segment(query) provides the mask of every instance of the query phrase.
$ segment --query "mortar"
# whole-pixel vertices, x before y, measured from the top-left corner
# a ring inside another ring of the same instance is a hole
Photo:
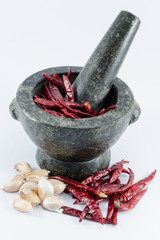
[[[140,107],[134,99],[134,97],[130,89],[123,81],[118,78],[115,78],[102,101],[101,106],[106,108],[112,104],[117,104],[118,108],[113,110],[111,110],[102,115],[90,118],[74,119],[57,117],[49,114],[40,109],[33,101],[33,96],[37,95],[41,92],[43,85],[47,83],[42,74],[44,73],[50,75],[56,73],[60,76],[67,73],[71,67],[72,72],[71,83],[73,84],[78,78],[83,70],[83,68],[74,66],[65,66],[63,67],[58,67],[45,69],[34,74],[29,77],[20,85],[15,98],[10,105],[10,112],[13,118],[21,122],[24,129],[31,139],[37,146],[36,159],[39,166],[51,171],[53,175],[62,175],[80,181],[86,177],[104,168],[108,167],[110,160],[110,147],[118,140],[129,124],[135,122],[138,118],[140,114]]]

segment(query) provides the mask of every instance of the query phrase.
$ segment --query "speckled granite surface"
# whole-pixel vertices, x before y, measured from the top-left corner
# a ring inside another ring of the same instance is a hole
[[[97,110],[101,106],[102,100],[106,97],[121,66],[131,44],[137,31],[140,24],[140,20],[137,17],[130,13],[125,11],[121,11],[107,32],[104,36],[91,56],[83,68],[81,72],[76,80],[73,85],[74,93],[75,91],[76,100],[81,103],[85,101],[89,101],[93,109],[93,110]]]

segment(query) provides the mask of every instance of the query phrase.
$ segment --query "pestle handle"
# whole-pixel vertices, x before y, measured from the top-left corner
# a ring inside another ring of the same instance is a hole
[[[88,100],[94,110],[98,110],[109,91],[125,57],[137,31],[140,24],[140,20],[132,14],[126,11],[121,11],[107,32],[102,39],[85,65],[76,79],[73,85],[73,89],[75,94],[75,98],[78,102],[82,103]]]

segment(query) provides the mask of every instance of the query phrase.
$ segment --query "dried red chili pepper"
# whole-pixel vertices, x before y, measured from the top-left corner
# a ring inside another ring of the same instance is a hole
[[[92,188],[84,184],[81,184],[81,183],[67,178],[63,176],[51,176],[48,178],[52,179],[56,179],[64,182],[68,184],[70,184],[77,187],[82,189],[85,190],[89,191],[90,192],[99,197],[106,198],[107,196],[103,193]]]
[[[47,109],[44,107],[46,106],[44,106],[40,104],[36,103],[39,108],[43,110]],[[34,102],[35,100],[36,99],[39,97],[35,96],[34,96]]]
[[[60,92],[58,88],[54,85],[53,84],[49,86],[49,89],[52,96],[55,100],[59,100],[64,98],[63,97]]]
[[[74,94],[71,83],[70,82],[67,76],[64,75],[62,76],[64,85],[66,92],[67,95],[69,100],[72,102],[74,102]]]
[[[66,99],[63,98],[63,99],[60,100],[65,103],[68,107],[75,108],[75,107],[78,108],[82,108],[83,106],[84,105],[76,102],[71,102]]]
[[[122,172],[125,172],[129,174],[129,178],[127,184],[126,184],[119,189],[118,188],[116,193],[122,193],[128,189],[132,184],[134,179],[134,175],[133,171],[129,168],[128,167],[129,171],[129,172],[125,169],[122,170]]]
[[[61,82],[58,80],[48,75],[44,74],[43,73],[44,78],[48,81],[53,84],[63,93],[65,93],[65,88],[63,82]]]
[[[59,76],[59,74],[58,76],[55,72],[52,76],[54,78],[60,81],[61,83],[62,81],[62,80]]]
[[[123,161],[124,163],[123,159],[120,163],[118,168],[114,170],[109,180],[108,184],[110,184],[116,181],[119,177],[123,169]]]
[[[80,222],[84,219],[90,210],[90,209],[87,205],[82,212],[80,216],[79,221]],[[104,200],[105,199],[101,198],[96,198],[95,200],[97,205],[100,205],[98,204]]]
[[[93,182],[89,185],[94,188],[97,188],[103,185],[108,184],[108,183],[110,179],[111,178],[107,178],[99,180],[95,182]],[[115,183],[118,184],[120,184],[122,182],[118,179],[116,179]]]
[[[94,199],[87,193],[72,185],[68,185],[67,187],[67,191],[69,191],[71,193],[77,198],[88,206],[91,211],[93,216],[102,224],[103,224],[103,219],[101,211],[99,207],[96,203]]]
[[[61,107],[61,105],[57,102],[56,101],[54,102],[51,100],[49,100],[41,98],[36,97],[36,99],[34,95],[34,97],[34,102],[36,102],[36,103],[44,105],[44,106],[53,107],[60,109]]]
[[[72,216],[78,217],[79,218],[82,212],[82,211],[72,208],[65,206],[62,207],[63,211],[62,213],[65,214]],[[93,221],[98,222],[97,218],[95,218],[92,214],[88,213],[85,217],[86,220],[90,220]]]
[[[135,207],[139,201],[145,193],[147,190],[147,188],[145,189],[140,192],[139,192],[134,196],[126,203],[119,203],[116,201],[115,200],[114,205],[117,209],[118,207],[118,210],[125,211],[129,210]]]
[[[67,75],[67,78],[70,79],[71,75],[71,69],[70,69]]]
[[[117,193],[118,190],[123,189],[121,188],[127,185],[123,184],[108,184],[110,185],[106,184],[108,185],[103,185],[98,187],[98,188],[95,189],[99,191],[100,191],[106,194],[106,195],[110,195],[116,193]]]
[[[106,110],[105,109],[104,107],[103,109],[101,109],[100,113],[97,115],[101,115],[104,114]]]
[[[45,95],[41,93],[37,96],[40,98],[46,99]]]
[[[112,109],[118,108],[118,106],[116,105],[112,105],[110,106],[104,111],[107,112]]]
[[[90,113],[94,115],[96,115],[93,111],[89,103],[90,102],[86,102],[85,101],[84,106],[87,110],[89,114]]]
[[[95,182],[106,176],[111,172],[115,170],[121,166],[121,162],[123,161],[123,165],[124,163],[128,163],[130,162],[126,161],[123,160],[119,162],[113,165],[112,167],[104,169],[88,177],[83,181],[82,180],[82,184],[88,184],[92,182]]]
[[[129,188],[128,189],[128,190],[122,193],[120,199],[121,201],[126,202],[128,201],[135,195],[139,192],[147,185],[152,181],[156,173],[156,170],[153,172],[147,177],[141,180],[134,184]]]
[[[75,205],[81,203],[81,201],[77,199],[76,199],[73,204]]]
[[[48,100],[53,100],[51,101],[55,102],[55,100],[50,91],[46,85],[44,85],[44,91],[45,95]]]
[[[80,115],[84,117],[93,117],[93,115],[88,113],[83,112],[79,110],[68,107],[64,101],[58,100],[58,103],[62,105],[64,107],[70,112],[74,113],[78,115]]]
[[[107,215],[104,222],[106,223],[110,223],[112,220],[113,215],[115,207],[114,204],[114,202],[118,199],[116,195],[111,195],[109,198],[108,208]]]
[[[113,216],[112,217],[112,221],[114,225],[117,225],[117,220],[118,208],[114,208]]]
[[[75,119],[80,118],[78,116],[73,113],[70,113],[67,111],[68,110],[62,107],[61,110],[67,117],[70,117]]]

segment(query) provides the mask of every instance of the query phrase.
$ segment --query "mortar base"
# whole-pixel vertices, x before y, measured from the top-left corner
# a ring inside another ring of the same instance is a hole
[[[61,175],[75,180],[80,181],[84,180],[87,177],[97,172],[102,169],[107,168],[110,162],[111,154],[110,149],[108,149],[101,155],[100,156],[89,161],[81,162],[72,162],[60,161],[56,159],[52,158],[46,154],[47,153],[39,148],[38,147],[36,154],[36,160],[40,168],[50,170],[52,175]]]

